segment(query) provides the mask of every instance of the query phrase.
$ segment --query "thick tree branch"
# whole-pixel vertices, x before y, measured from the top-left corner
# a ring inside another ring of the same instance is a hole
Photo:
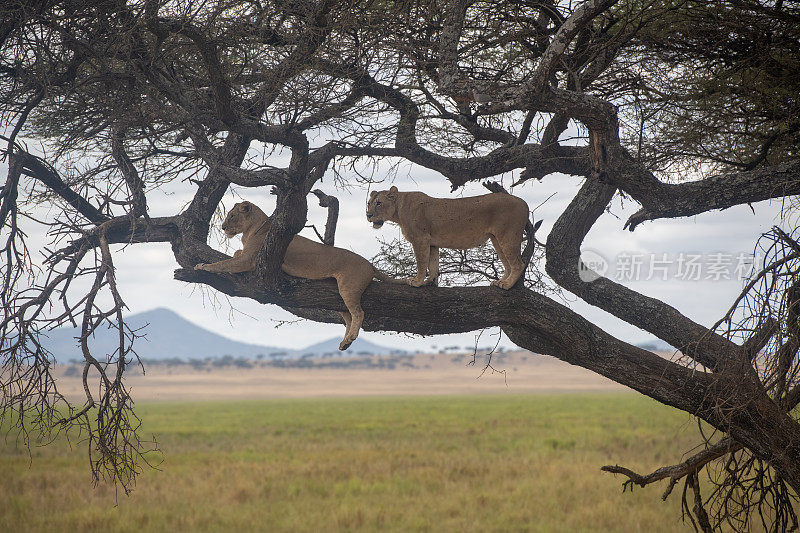
[[[674,308],[656,299],[645,296],[601,276],[597,276],[593,281],[583,281],[580,276],[580,246],[589,230],[603,212],[615,193],[615,187],[592,180],[587,180],[574,199],[554,225],[548,237],[546,248],[546,270],[555,281],[587,302],[600,308],[627,322],[653,334],[709,368],[714,368],[719,357],[739,349],[735,344],[687,318]]]
[[[284,188],[276,187],[272,190],[277,194],[276,208],[270,219],[270,226],[258,257],[256,269],[260,282],[269,287],[278,287],[279,281],[283,275],[281,268],[286,251],[293,238],[304,228],[307,218],[307,195],[316,180],[312,178],[320,175],[309,171],[309,148],[307,140],[303,148],[292,148],[292,157],[287,171],[292,178],[290,185]]]
[[[191,202],[180,216],[187,226],[186,231],[192,234],[195,239],[205,242],[208,235],[210,221],[220,202],[228,188],[230,182],[219,168],[210,169],[204,180],[198,184],[198,188]],[[229,134],[221,150],[214,152],[220,162],[226,166],[237,167],[242,163],[250,143],[249,138],[236,134]]]
[[[717,209],[724,209],[737,205],[753,203],[773,198],[780,198],[800,194],[800,160],[797,160],[743,172],[718,175],[697,181],[678,184],[670,184],[660,183],[650,190],[632,191],[624,187],[644,207],[631,216],[624,227],[632,231],[644,221],[666,218],[690,216]]]
[[[743,350],[748,354],[751,359],[755,358],[758,354],[767,344],[774,334],[778,331],[779,325],[776,320],[769,315],[766,320],[756,328],[742,345]]]
[[[51,262],[75,253],[83,247],[90,247],[95,248],[100,246],[100,235],[104,236],[106,243],[111,244],[123,243],[127,244],[138,243],[171,242],[179,237],[179,229],[181,225],[181,216],[171,217],[160,217],[152,218],[146,221],[138,220],[133,220],[128,216],[122,216],[107,220],[85,232],[83,236],[73,241],[65,247],[53,253],[47,260]]]
[[[413,288],[395,284],[372,282],[361,298],[366,315],[363,327],[367,330],[401,331],[426,335],[463,332],[500,325],[518,345],[585,367],[655,397],[664,402],[692,412],[703,412],[709,377],[702,372],[694,371],[617,340],[564,306],[544,296],[525,289],[505,291],[492,287],[439,288],[435,287]],[[184,282],[208,284],[229,295],[251,298],[262,303],[272,303],[284,307],[322,309],[341,311],[346,310],[333,280],[314,281],[282,276],[281,290],[271,290],[258,281],[255,273],[228,275],[185,269],[175,270],[175,278]]]
[[[42,159],[23,151],[16,151],[11,156],[12,165],[14,160],[20,160],[22,173],[38,180],[52,191],[60,196],[88,220],[95,224],[100,224],[109,219],[83,197],[71,189],[61,178],[56,170]]]
[[[19,158],[11,158],[6,180],[0,192],[0,227],[4,227],[10,213],[13,218],[17,208],[17,204],[19,180],[22,173],[22,167],[23,161]]]
[[[134,217],[147,216],[147,202],[145,194],[145,185],[132,161],[125,151],[123,143],[125,136],[124,128],[116,128],[112,133],[111,139],[112,143],[111,153],[118,165],[128,187],[132,209],[132,214]]]
[[[527,99],[534,98],[542,92],[551,78],[562,56],[575,36],[590,23],[601,13],[616,3],[616,0],[590,0],[583,3],[562,23],[557,32],[553,35],[547,48],[542,55],[536,68],[530,77],[522,87],[522,91]]]
[[[458,62],[458,47],[468,4],[468,0],[451,0],[445,4],[443,26],[439,40],[438,49],[439,62],[438,81],[443,92],[458,95],[467,95],[467,87],[455,87],[456,83],[461,77]]]

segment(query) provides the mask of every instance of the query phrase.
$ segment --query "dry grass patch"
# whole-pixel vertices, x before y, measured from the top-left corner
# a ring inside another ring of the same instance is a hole
[[[144,472],[132,497],[120,496],[116,508],[113,487],[90,487],[86,462],[81,445],[70,451],[64,442],[33,450],[32,464],[25,452],[10,442],[0,445],[0,494],[0,530],[39,531],[67,530],[94,531],[236,530],[247,531],[492,531],[615,530],[656,532],[680,529],[678,499],[661,503],[658,487],[621,495],[621,480],[600,472],[599,466],[619,461],[643,471],[660,465],[660,461],[674,460],[695,441],[687,415],[634,394],[426,397],[147,404],[140,407],[147,434],[155,432],[166,456],[160,471]]]

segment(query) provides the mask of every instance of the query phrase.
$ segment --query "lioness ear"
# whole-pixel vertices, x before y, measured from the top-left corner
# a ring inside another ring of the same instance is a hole
[[[398,191],[397,187],[396,186],[392,186],[389,191],[391,193],[397,193]]]
[[[374,198],[378,193],[378,191],[374,190],[370,192],[370,199]]]
[[[242,206],[242,211],[246,213],[248,213],[250,210],[250,204],[248,203],[243,203]]]

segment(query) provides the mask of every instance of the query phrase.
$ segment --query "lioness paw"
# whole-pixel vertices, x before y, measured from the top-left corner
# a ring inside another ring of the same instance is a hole
[[[496,286],[497,286],[502,289],[507,290],[511,289],[513,285],[514,284],[507,280],[495,280],[491,282],[491,285]]]
[[[408,278],[406,281],[408,285],[412,286],[413,287],[419,287],[425,284],[425,280],[419,280],[415,278]]]

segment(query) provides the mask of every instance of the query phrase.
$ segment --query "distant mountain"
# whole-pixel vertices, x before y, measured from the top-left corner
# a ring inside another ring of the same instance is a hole
[[[135,341],[135,348],[140,357],[147,359],[165,359],[169,358],[194,359],[214,358],[228,355],[251,358],[261,355],[279,354],[288,357],[297,357],[307,354],[318,356],[333,352],[341,354],[338,350],[339,338],[333,338],[300,350],[238,342],[209,331],[186,320],[173,311],[163,308],[157,309],[129,316],[126,321],[132,329],[145,328],[139,332],[146,336]],[[63,327],[47,333],[47,338],[42,339],[44,345],[60,363],[82,358],[76,339],[79,334],[79,328]],[[116,348],[118,340],[117,333],[113,330],[97,331],[90,344],[97,353],[109,353]],[[358,338],[345,354],[352,355],[366,353],[380,355],[398,351]]]
[[[338,354],[355,355],[385,355],[403,353],[407,353],[403,350],[400,350],[378,345],[359,337],[353,343],[345,352],[340,352],[338,348],[341,338],[332,338],[307,347],[307,348],[295,351],[297,355],[313,354],[317,356],[334,353]]]
[[[211,332],[184,319],[173,311],[161,307],[153,310],[129,316],[126,321],[132,329],[145,328],[141,331],[146,337],[135,340],[134,346],[140,357],[147,359],[161,359],[177,357],[184,359],[201,359],[207,357],[217,357],[229,354],[235,356],[254,357],[259,354],[267,354],[283,350],[278,348],[238,342]],[[57,329],[48,333],[49,339],[43,343],[55,356],[58,361],[67,361],[71,359],[83,359],[75,339],[79,334],[79,329],[67,327]],[[116,348],[118,341],[117,331],[112,330],[103,330],[96,333],[90,344],[99,353],[108,353]]]

